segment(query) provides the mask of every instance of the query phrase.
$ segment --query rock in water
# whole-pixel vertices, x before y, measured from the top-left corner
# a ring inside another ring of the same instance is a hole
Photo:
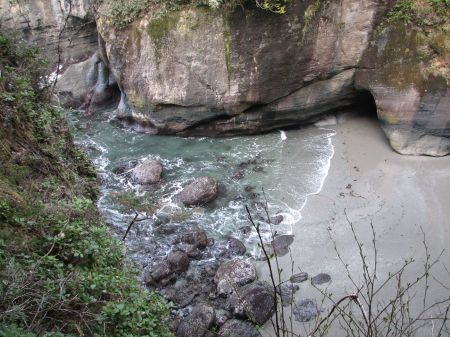
[[[186,206],[193,206],[205,204],[213,200],[217,197],[218,193],[218,185],[216,181],[211,177],[202,177],[195,180],[181,191],[179,195],[180,201]]]
[[[271,224],[275,225],[279,225],[284,219],[283,215],[279,214],[278,215],[272,216],[270,219]]]
[[[168,256],[167,260],[170,266],[175,272],[180,273],[187,270],[189,266],[190,262],[189,258],[186,253],[185,253],[181,251],[174,251],[176,252],[171,252]]]
[[[205,336],[208,331],[211,327],[214,321],[215,317],[215,309],[205,304],[199,304],[193,308],[192,312],[182,321],[177,330],[176,337],[201,337]]]
[[[311,320],[316,317],[319,313],[316,302],[310,299],[303,299],[298,302],[294,305],[293,312],[295,319],[300,322],[307,322]]]
[[[217,285],[218,293],[226,295],[230,293],[237,287],[242,286],[255,280],[256,278],[256,270],[254,266],[249,262],[241,260],[233,260],[224,263],[220,266],[215,275],[214,280]]]
[[[283,256],[289,252],[289,246],[293,243],[294,239],[294,235],[281,235],[276,237],[275,237],[273,241],[271,243],[271,247],[275,253],[279,256]]]
[[[161,176],[163,168],[161,163],[157,160],[147,159],[133,169],[132,174],[133,179],[140,184],[153,184],[157,183],[161,181]]]
[[[321,273],[311,278],[311,283],[314,285],[319,285],[330,282],[331,281],[331,277],[329,274],[323,273]]]
[[[273,289],[269,283],[261,281],[257,281],[246,285],[236,291],[231,297],[228,302],[228,306],[232,309],[235,315],[241,316],[245,315],[251,321],[259,325],[263,324],[270,318],[274,311],[275,306],[274,299],[274,293]]]
[[[189,231],[182,234],[181,238],[181,242],[188,244],[194,245],[196,247],[200,249],[203,249],[207,247],[208,243],[208,238],[205,230],[199,229],[195,229],[190,231]]]
[[[235,319],[232,319],[225,322],[219,331],[219,336],[222,337],[259,337],[260,335],[252,323],[248,321],[244,321]]]
[[[300,273],[293,274],[290,278],[290,281],[293,283],[301,283],[307,280],[309,276],[308,273],[304,272],[300,272]]]
[[[244,244],[239,240],[235,238],[231,237],[230,237],[228,241],[228,249],[231,254],[236,255],[244,255],[246,252],[246,248]]]

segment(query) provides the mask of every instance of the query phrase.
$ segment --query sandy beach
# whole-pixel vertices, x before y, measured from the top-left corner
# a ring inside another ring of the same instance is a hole
[[[399,155],[391,149],[376,119],[366,116],[338,117],[338,124],[330,127],[337,132],[332,141],[335,153],[331,161],[330,170],[320,193],[309,196],[302,213],[302,219],[293,229],[295,240],[291,247],[294,264],[294,272],[305,271],[311,276],[321,273],[328,273],[333,281],[322,286],[337,297],[354,292],[355,288],[347,277],[345,270],[336,253],[331,237],[337,242],[337,248],[356,281],[362,281],[362,264],[347,218],[353,223],[357,236],[363,242],[368,261],[373,261],[371,220],[375,231],[378,256],[378,268],[377,275],[379,280],[400,268],[406,259],[413,258],[416,262],[411,265],[406,275],[412,278],[423,270],[425,251],[422,241],[425,235],[430,254],[433,258],[449,245],[450,237],[450,157],[438,158]],[[434,269],[433,275],[448,286],[450,277],[444,266],[450,267],[450,253],[445,251]],[[301,284],[295,299],[314,298],[320,302],[321,295],[307,281]],[[430,284],[430,300],[448,297],[448,291],[431,279]],[[290,256],[280,258],[284,279],[288,279],[291,268]],[[267,267],[260,263],[259,272],[267,279]],[[304,326],[296,324],[294,330],[305,333]]]

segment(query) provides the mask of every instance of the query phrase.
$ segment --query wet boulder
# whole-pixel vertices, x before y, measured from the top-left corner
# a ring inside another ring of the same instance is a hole
[[[132,177],[137,183],[145,185],[155,184],[161,181],[161,177],[163,168],[162,164],[157,160],[151,159],[146,159],[140,164],[135,167],[132,171]]]
[[[176,334],[177,337],[203,337],[210,330],[215,319],[215,309],[205,304],[200,304],[195,306],[190,314],[185,318],[183,320],[178,327]]]
[[[218,185],[216,181],[211,177],[202,177],[195,180],[190,184],[185,187],[179,194],[179,200],[186,206],[191,206],[202,205],[207,203],[213,200],[217,197],[218,193]]]
[[[276,225],[282,224],[281,223],[284,219],[283,215],[279,214],[276,215],[271,217],[270,220],[271,224]]]
[[[208,245],[208,238],[205,230],[199,229],[194,229],[183,233],[180,239],[181,242],[184,243],[192,245],[200,249],[205,249]]]
[[[225,322],[222,326],[219,331],[218,336],[223,337],[259,337],[260,335],[253,324],[251,322],[234,319],[232,319]]]
[[[144,280],[147,285],[151,285],[159,283],[166,279],[168,279],[172,276],[173,272],[168,262],[167,261],[163,261],[163,262],[157,264],[153,266],[150,270],[146,271],[144,278]]]
[[[237,288],[253,281],[256,279],[256,270],[254,266],[250,262],[241,260],[233,260],[224,263],[220,266],[215,275],[214,280],[217,286],[217,290],[219,294],[223,295],[227,295]]]
[[[189,266],[190,262],[189,258],[187,254],[181,251],[174,251],[176,252],[172,252],[168,255],[167,260],[172,270],[178,273],[180,273],[187,270]]]
[[[228,299],[228,306],[236,316],[243,316],[247,318],[251,321],[259,325],[264,324],[273,314],[275,306],[275,296],[273,288],[269,283],[262,281],[256,281],[240,288]]]
[[[228,240],[228,250],[231,255],[239,255],[241,256],[245,254],[246,252],[246,248],[244,244],[239,240],[233,237],[230,237]]]
[[[201,259],[202,255],[201,251],[194,245],[185,243],[181,243],[177,245],[176,248],[177,249],[185,253],[186,253],[189,258],[197,259]]]

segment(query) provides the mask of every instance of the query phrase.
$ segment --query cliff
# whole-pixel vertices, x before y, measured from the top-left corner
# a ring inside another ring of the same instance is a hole
[[[163,134],[221,136],[259,133],[274,129],[311,123],[325,115],[358,105],[360,110],[369,109],[374,99],[381,124],[393,148],[400,153],[440,156],[450,153],[449,34],[448,3],[435,1],[416,6],[415,0],[387,1],[362,0],[291,1],[282,15],[262,10],[251,2],[232,8],[211,9],[187,4],[169,10],[148,2],[137,1],[127,4],[120,0],[103,1],[95,11],[100,48],[91,59],[68,68],[62,77],[59,89],[64,104],[95,111],[114,99],[120,90],[120,100],[116,116],[128,122],[137,123],[149,132]]]

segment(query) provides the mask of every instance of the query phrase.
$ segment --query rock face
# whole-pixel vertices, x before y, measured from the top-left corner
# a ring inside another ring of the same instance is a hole
[[[117,104],[117,116],[129,122],[140,124],[143,130],[164,134],[222,136],[258,133],[287,126],[313,123],[326,115],[357,104],[376,105],[379,119],[392,147],[400,153],[439,156],[450,153],[450,48],[448,34],[450,19],[444,17],[434,30],[427,23],[419,29],[411,24],[388,22],[383,20],[395,2],[391,0],[381,1],[369,0],[291,1],[284,15],[278,15],[255,8],[252,1],[231,12],[188,6],[161,14],[151,9],[124,29],[113,27],[108,16],[108,1],[103,1],[99,8],[92,9],[94,2],[87,0],[58,1],[30,0],[25,3],[0,0],[1,25],[22,30],[26,39],[42,48],[55,65],[60,58],[62,67],[57,90],[63,105],[93,112],[110,104]],[[234,179],[244,177],[244,169],[235,171]],[[94,12],[98,14],[94,23]]]
[[[407,27],[403,24],[391,25],[382,29],[380,33],[369,46],[362,60],[361,68],[356,74],[356,86],[361,89],[365,89],[371,92],[378,108],[378,117],[393,149],[400,153],[413,155],[422,154],[433,156],[441,156],[450,153],[450,62],[450,36],[442,30],[436,30],[426,33]],[[450,25],[450,18],[447,18],[447,32]]]
[[[157,160],[147,159],[133,169],[132,174],[134,180],[141,184],[154,184],[160,182],[163,168],[161,163]]]
[[[0,15],[2,19],[2,25],[22,31],[26,40],[42,49],[43,53],[48,56],[50,61],[56,63],[58,59],[58,50],[61,54],[62,64],[66,62],[73,63],[90,57],[97,49],[97,31],[92,10],[90,1],[82,0],[61,1],[57,0],[44,0],[18,1],[0,0]]]
[[[186,135],[226,135],[254,133],[313,120],[319,115],[352,104],[357,93],[353,86],[355,70],[365,49],[378,12],[384,10],[384,5],[375,1],[337,0],[325,3],[316,0],[304,2],[295,1],[289,6],[285,15],[274,15],[250,5],[244,11],[240,8],[226,16],[219,11],[195,8],[185,9],[154,18],[150,15],[146,15],[125,30],[114,29],[107,24],[107,18],[98,19],[99,31],[105,41],[110,66],[123,92],[119,115],[153,127],[160,133],[176,133]]]
[[[233,260],[224,263],[220,266],[215,275],[214,280],[217,285],[217,289],[219,294],[229,294],[238,287],[242,286],[255,280],[256,278],[256,270],[254,266],[249,262],[241,260]]]
[[[213,178],[209,177],[202,177],[195,180],[181,191],[179,195],[180,200],[184,205],[188,206],[192,206],[201,205],[209,202],[213,200],[217,197],[218,191],[218,184]]]

